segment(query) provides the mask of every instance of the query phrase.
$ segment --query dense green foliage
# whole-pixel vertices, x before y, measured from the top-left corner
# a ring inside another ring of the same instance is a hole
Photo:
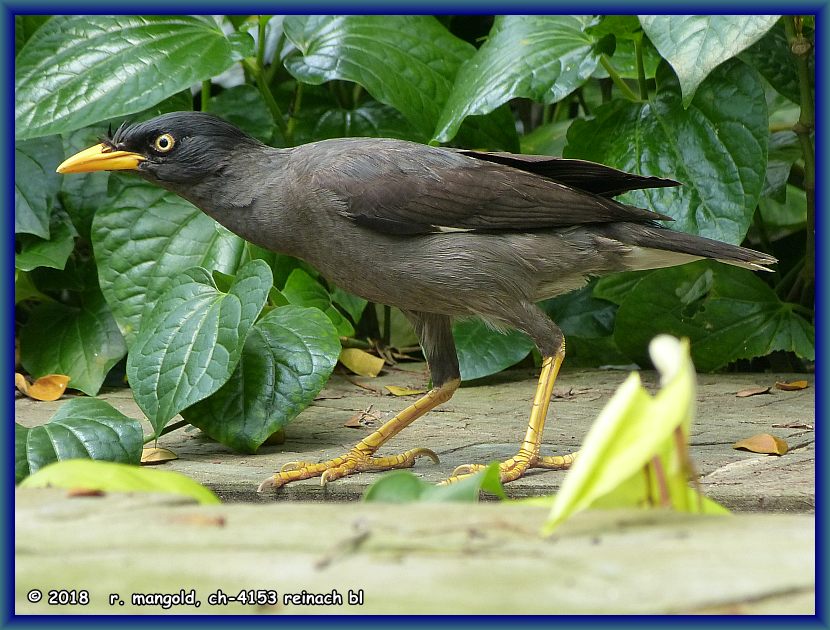
[[[67,156],[96,142],[111,124],[146,119],[163,112],[198,108],[224,117],[265,142],[281,147],[338,136],[384,136],[488,150],[520,151],[588,159],[638,173],[677,179],[683,187],[630,193],[623,200],[674,217],[677,229],[770,251],[782,260],[771,275],[710,263],[607,278],[544,304],[566,333],[571,364],[647,363],[646,342],[660,331],[690,337],[697,367],[715,370],[748,359],[796,368],[813,358],[813,25],[810,19],[768,16],[441,16],[190,16],[98,16],[16,16],[16,309],[21,366],[33,376],[62,372],[72,377],[69,386],[94,397],[107,378],[118,383],[127,371],[136,399],[158,432],[177,413],[233,448],[251,452],[313,399],[333,369],[342,340],[362,345],[368,339],[413,344],[401,317],[332,286],[303,262],[259,249],[224,229],[182,199],[128,175],[100,173],[59,177],[54,168]],[[456,333],[464,377],[475,378],[498,371],[528,357],[533,345],[516,332],[506,339],[477,322],[459,322]],[[193,332],[186,327],[198,318],[210,324]],[[207,370],[196,378],[200,356],[208,357]]]

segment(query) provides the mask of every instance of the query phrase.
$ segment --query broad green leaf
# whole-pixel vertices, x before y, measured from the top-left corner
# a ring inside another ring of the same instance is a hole
[[[402,470],[389,472],[370,485],[362,497],[365,502],[387,503],[434,502],[478,502],[481,490],[493,494],[502,499],[507,499],[499,478],[499,462],[493,462],[486,469],[455,483],[441,486],[427,483],[409,471]]]
[[[474,47],[453,35],[431,15],[349,15],[345,16],[287,16],[284,21],[285,34],[303,56],[290,56],[285,59],[285,67],[297,80],[314,85],[337,79],[358,83],[375,99],[398,110],[416,131],[418,140],[431,137],[462,63],[474,55]],[[515,150],[517,143],[514,123],[504,110],[496,118],[477,121],[466,131],[470,134],[465,140],[469,146],[481,146],[477,142],[486,142],[486,147]]]
[[[210,16],[61,15],[51,18],[29,39],[16,58],[15,71],[16,100],[15,127],[17,137],[22,139],[70,131],[103,120],[140,111],[203,80],[223,72],[234,63],[235,55],[232,44]]]
[[[71,376],[70,387],[91,396],[97,394],[108,372],[127,353],[126,345],[107,304],[98,290],[89,290],[83,294],[80,306],[70,306],[56,302],[43,303],[34,308],[27,322],[20,330],[21,363],[33,377],[56,373]]]
[[[281,293],[291,304],[316,308],[324,312],[335,326],[340,336],[353,336],[355,332],[354,328],[351,324],[332,303],[332,298],[324,286],[303,269],[298,268],[293,270],[288,277]]]
[[[794,103],[800,103],[801,99],[799,85],[798,70],[795,57],[792,53],[785,33],[784,24],[780,21],[759,40],[740,54],[740,58],[752,66],[772,85],[774,89]],[[814,55],[809,55],[808,60],[811,76],[814,72]]]
[[[18,15],[14,15],[15,29],[15,56],[20,51],[25,43],[39,27],[52,16],[46,15]]]
[[[143,444],[143,432],[139,421],[124,415],[102,400],[91,398],[75,398],[62,405],[46,424],[31,429],[15,423],[15,477],[16,483],[47,465],[58,460],[84,458],[138,464]]]
[[[780,238],[783,233],[805,229],[807,217],[807,203],[806,194],[804,190],[791,185],[786,185],[784,199],[782,203],[772,197],[762,198],[759,202],[759,211],[764,227],[768,232],[775,230],[774,235]]]
[[[22,301],[29,299],[40,301],[51,301],[52,299],[41,292],[35,284],[30,274],[15,269],[15,305]]]
[[[654,271],[652,270],[644,270],[642,271],[622,272],[608,275],[598,279],[593,289],[593,296],[600,299],[612,302],[619,305],[641,280]]]
[[[241,359],[230,379],[214,394],[182,412],[184,418],[216,440],[238,451],[252,453],[272,434],[286,425],[308,406],[325,384],[337,362],[340,346],[337,332],[328,318],[317,309],[290,305],[275,309],[255,323],[245,342]]]
[[[623,299],[617,312],[615,336],[618,347],[640,365],[648,365],[643,350],[650,338],[661,332],[689,338],[692,344],[692,358],[701,371],[714,371],[736,360],[763,356],[777,350],[791,351],[810,360],[815,356],[815,333],[812,325],[794,312],[793,305],[781,302],[772,289],[750,271],[710,261],[702,261],[677,267],[655,270],[642,279]]]
[[[128,184],[105,206],[96,213],[92,228],[92,239],[101,287],[129,347],[134,343],[144,307],[151,308],[172,277],[196,265],[232,274],[236,272],[244,250],[244,241],[184,200],[153,185],[122,178]]]
[[[644,30],[661,55],[670,63],[678,77],[683,96],[682,101],[684,107],[688,107],[699,86],[716,67],[735,56],[758,40],[775,25],[778,15],[644,15],[639,17]]]
[[[136,401],[148,417],[157,435],[166,423],[182,410],[214,393],[230,378],[241,356],[245,341],[253,324],[263,307],[272,284],[272,274],[264,261],[254,259],[238,271],[228,293],[218,291],[209,273],[203,268],[193,268],[173,278],[168,288],[158,299],[154,307],[143,316],[139,333],[130,351],[127,362],[127,375]]]
[[[434,140],[445,143],[455,136],[461,123],[467,116],[487,114],[513,98],[522,97],[545,103],[552,103],[562,99],[587,80],[597,66],[599,55],[593,48],[595,40],[585,32],[585,28],[598,23],[598,18],[586,16],[542,15],[510,15],[497,17],[488,38],[478,51],[462,65],[436,126]]]
[[[49,229],[51,212],[60,186],[60,181],[56,169],[63,159],[63,150],[60,138],[56,136],[51,136],[32,140],[15,142],[15,233],[28,233],[47,240],[50,235]]]
[[[561,156],[565,146],[568,129],[573,121],[571,118],[567,120],[555,122],[541,125],[529,133],[524,135],[520,138],[521,146],[521,152],[525,154],[542,155]]]
[[[362,314],[368,303],[365,299],[350,293],[335,286],[331,293],[332,301],[336,304],[351,317],[356,324],[360,319]]]
[[[794,132],[788,130],[770,133],[767,168],[761,197],[770,197],[779,202],[785,202],[787,184],[793,164],[803,157],[800,141]]]
[[[145,492],[178,494],[192,498],[202,504],[217,504],[221,501],[210,489],[179,473],[123,464],[100,461],[73,460],[51,464],[25,480],[20,487],[31,488],[60,487],[70,489],[79,488],[109,492]]]
[[[534,346],[533,342],[525,334],[518,331],[511,331],[504,334],[493,330],[477,319],[461,320],[453,325],[453,331],[458,357],[462,380],[471,380],[497,373],[517,363],[526,357]]]
[[[567,362],[567,366],[587,365],[591,366],[620,365],[629,362],[620,352],[613,339],[614,324],[617,308],[616,304],[594,297],[593,283],[581,289],[547,300],[540,305],[560,327],[565,337]]]
[[[55,209],[52,213],[50,225],[50,236],[47,240],[28,234],[21,234],[18,238],[21,245],[20,252],[15,255],[15,268],[24,271],[29,271],[38,267],[49,267],[57,269],[63,269],[69,256],[73,251],[75,243],[75,238],[78,234],[68,216],[62,209]]]
[[[272,138],[275,127],[275,121],[260,92],[255,86],[248,84],[242,84],[225,90],[209,100],[209,112],[219,116],[235,125],[250,135],[264,142],[268,143]]]
[[[713,502],[704,502],[702,497],[688,488],[688,437],[695,410],[695,371],[689,355],[688,343],[662,334],[650,343],[650,353],[661,375],[661,389],[653,398],[643,387],[637,374],[631,374],[600,413],[585,438],[578,457],[566,476],[556,497],[542,532],[549,534],[570,515],[590,507],[656,506],[665,498],[674,509],[690,512],[722,513],[726,511]],[[647,477],[643,469],[657,457],[661,461],[660,472]],[[679,452],[675,431],[681,431],[683,438],[683,452]]]
[[[294,143],[299,144],[331,138],[344,137],[385,137],[424,142],[429,139],[429,134],[420,133],[405,119],[401,113],[392,107],[376,101],[369,101],[353,109],[348,109],[330,106],[304,107],[296,116],[297,124],[294,134]]]
[[[454,77],[462,63],[473,54],[472,46],[451,34],[433,17],[424,15],[364,16],[287,16],[284,21],[285,35],[303,54],[285,59],[285,67],[297,80],[316,85],[335,79],[352,81],[361,85],[377,100],[398,109],[420,133],[428,137],[432,133],[442,105],[449,95]]]
[[[766,105],[760,77],[741,61],[733,60],[718,67],[700,87],[688,109],[681,104],[679,82],[666,64],[658,69],[656,94],[650,102],[613,101],[595,110],[593,120],[575,120],[569,130],[565,156],[590,160],[639,174],[668,177],[681,182],[682,186],[627,193],[621,199],[633,205],[651,209],[676,218],[671,228],[736,244],[741,242],[749,226],[763,186],[769,137]]]

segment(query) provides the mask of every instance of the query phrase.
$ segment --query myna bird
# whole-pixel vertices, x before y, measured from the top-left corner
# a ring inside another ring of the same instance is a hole
[[[360,471],[375,471],[412,466],[419,456],[437,457],[429,449],[415,449],[394,456],[375,456],[376,450],[405,427],[453,395],[461,380],[452,331],[453,318],[480,317],[497,329],[517,329],[529,335],[543,355],[542,368],[525,436],[516,455],[501,464],[501,481],[515,480],[530,468],[568,468],[574,457],[540,455],[541,438],[554,383],[566,353],[563,332],[535,303],[583,286],[590,277],[621,271],[660,268],[708,258],[756,270],[777,261],[767,254],[668,229],[656,223],[669,217],[615,201],[612,197],[629,190],[679,185],[672,180],[634,175],[582,160],[438,148],[394,139],[348,138],[327,140],[286,149],[268,147],[230,124],[206,113],[171,113],[120,129],[100,144],[72,156],[58,167],[60,174],[104,170],[128,170],[183,197],[239,236],[266,249],[304,259],[335,285],[371,301],[398,307],[414,326],[429,367],[434,388],[341,456],[328,462],[288,464],[262,487],[319,476],[323,483]],[[457,467],[451,480],[479,469],[478,465]]]

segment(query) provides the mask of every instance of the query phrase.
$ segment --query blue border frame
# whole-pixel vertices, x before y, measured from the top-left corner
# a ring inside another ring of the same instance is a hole
[[[121,624],[136,627],[156,627],[194,625],[268,624],[307,629],[330,627],[336,619],[338,625],[392,624],[396,626],[437,625],[476,627],[524,623],[541,626],[576,623],[581,626],[636,625],[710,625],[712,618],[644,616],[595,618],[570,616],[519,618],[425,616],[421,618],[381,616],[325,619],[317,617],[261,617],[157,616],[135,617],[117,616],[81,617],[14,616],[14,532],[13,528],[14,500],[14,400],[12,388],[8,384],[4,391],[4,426],[5,482],[3,486],[3,582],[1,591],[0,626],[84,626]],[[816,617],[715,617],[716,621],[747,627],[781,623],[827,627],[827,548],[823,533],[826,529],[826,466],[821,456],[828,452],[826,432],[821,422],[826,418],[826,391],[830,385],[824,364],[827,352],[823,323],[828,315],[826,279],[827,253],[819,244],[830,243],[829,222],[823,213],[830,211],[826,182],[830,176],[827,167],[828,128],[819,112],[827,112],[826,47],[821,36],[816,38],[816,328],[816,444],[816,534]],[[383,2],[294,1],[278,3],[249,0],[228,10],[227,3],[216,0],[201,3],[148,0],[118,4],[119,13],[170,13],[205,12],[243,14],[269,13],[277,9],[284,13],[445,13],[466,14],[513,13],[586,13],[586,5],[574,2],[557,3],[524,1],[510,4],[469,0],[454,0],[447,5],[406,1],[391,6]],[[3,37],[3,85],[10,86],[3,101],[4,154],[4,208],[13,209],[13,114],[14,14],[99,13],[112,8],[100,2],[10,1],[0,0],[0,26]],[[790,3],[784,6],[776,2],[686,2],[670,4],[641,0],[633,4],[606,0],[589,3],[592,12],[613,14],[654,13],[672,14],[701,13],[715,14],[760,13],[816,14],[817,31],[826,37],[829,30],[828,0]],[[1,284],[4,299],[2,353],[10,367],[7,376],[14,371],[14,320],[13,293],[14,245],[12,212],[1,213],[5,237],[2,241],[3,273]]]

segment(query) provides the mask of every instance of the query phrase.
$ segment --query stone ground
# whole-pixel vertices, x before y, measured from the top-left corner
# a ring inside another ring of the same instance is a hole
[[[164,435],[159,442],[180,456],[161,468],[181,472],[212,488],[225,502],[222,506],[193,506],[171,497],[114,495],[70,498],[65,491],[16,491],[16,608],[19,613],[101,612],[160,613],[160,607],[134,607],[127,594],[194,589],[203,606],[170,608],[177,613],[550,613],[814,613],[815,445],[815,414],[813,378],[809,389],[738,398],[737,391],[806,377],[792,374],[699,375],[698,411],[690,444],[703,491],[738,514],[731,517],[697,517],[660,513],[590,513],[576,516],[550,539],[537,535],[546,509],[492,504],[377,506],[357,501],[377,475],[361,474],[321,486],[316,478],[258,495],[255,487],[283,464],[293,460],[319,461],[337,456],[414,398],[388,395],[385,384],[424,389],[428,377],[420,364],[410,364],[373,379],[335,375],[314,403],[288,426],[284,444],[263,447],[257,455],[235,454],[191,428]],[[505,459],[515,452],[524,429],[537,376],[530,369],[516,369],[461,389],[450,402],[406,428],[385,450],[390,453],[423,446],[438,452],[440,464],[420,459],[413,471],[427,481],[438,482],[460,464]],[[545,438],[551,454],[576,450],[594,418],[626,376],[626,372],[565,370],[557,383]],[[364,605],[298,606],[281,600],[277,606],[208,605],[207,595],[221,588],[227,593],[247,588],[275,589],[283,593],[364,590]],[[565,473],[536,470],[505,488],[512,498],[554,494]],[[26,601],[32,588],[89,589],[90,605],[54,607]],[[791,450],[781,458],[734,450],[734,442],[764,431],[787,440]],[[30,427],[44,422],[66,399],[49,404],[18,399],[15,420]],[[142,417],[127,389],[102,395],[126,415]],[[110,607],[107,596],[118,592],[126,604]],[[654,388],[657,374],[643,372],[644,382]],[[357,428],[343,426],[354,416],[363,416]],[[512,585],[506,589],[498,576],[508,576]]]

